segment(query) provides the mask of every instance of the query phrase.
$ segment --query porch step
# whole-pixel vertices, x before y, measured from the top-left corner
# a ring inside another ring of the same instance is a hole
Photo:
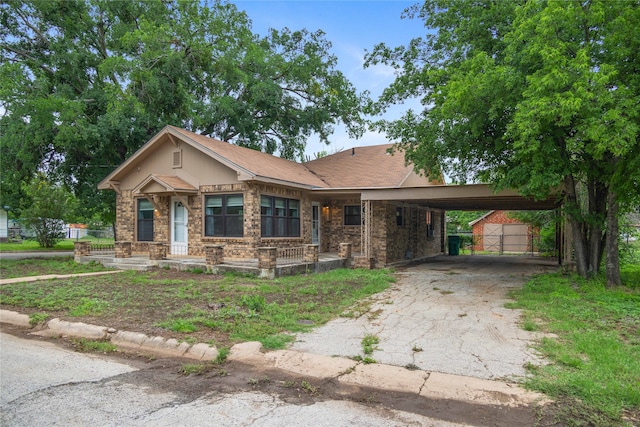
[[[143,264],[137,263],[138,264],[130,263],[126,263],[118,262],[116,263],[102,263],[106,268],[110,268],[120,270],[128,270],[145,271],[149,270],[152,266],[147,264]]]

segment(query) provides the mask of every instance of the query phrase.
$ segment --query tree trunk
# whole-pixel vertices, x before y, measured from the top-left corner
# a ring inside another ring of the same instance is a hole
[[[564,187],[565,185],[565,215],[567,215],[573,242],[573,252],[575,259],[577,272],[581,276],[587,278],[589,269],[588,264],[589,258],[587,241],[585,233],[584,224],[581,220],[581,212],[577,197],[575,182],[573,176],[569,175],[565,178]],[[565,260],[567,263],[569,260]]]
[[[600,269],[605,242],[603,230],[606,219],[607,203],[607,190],[604,185],[594,180],[589,186],[588,221],[588,225],[589,233],[588,237],[589,245],[589,254],[588,277],[594,277],[599,273]]]
[[[614,191],[609,188],[607,195],[607,202],[608,208],[606,226],[606,271],[607,287],[619,286],[622,284],[620,275],[618,237],[619,233],[618,214],[618,202],[617,197]]]

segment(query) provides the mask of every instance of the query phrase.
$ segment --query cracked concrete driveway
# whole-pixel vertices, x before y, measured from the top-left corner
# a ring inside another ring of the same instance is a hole
[[[509,300],[506,295],[509,290],[521,287],[531,275],[557,270],[557,263],[552,260],[532,257],[486,256],[439,256],[423,263],[398,269],[398,281],[387,290],[374,296],[370,311],[357,318],[338,318],[309,333],[299,334],[290,349],[325,355],[350,357],[363,354],[362,339],[369,334],[380,338],[376,349],[370,356],[380,363],[401,366],[413,365],[422,370],[469,376],[487,379],[515,379],[525,374],[524,365],[528,362],[539,365],[542,361],[530,346],[539,335],[522,330],[519,324],[521,311],[505,308],[504,304]]]

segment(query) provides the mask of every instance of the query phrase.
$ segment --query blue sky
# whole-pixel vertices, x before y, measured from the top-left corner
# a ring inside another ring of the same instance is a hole
[[[280,29],[287,27],[293,30],[305,28],[311,31],[321,29],[326,33],[326,37],[333,45],[332,53],[338,57],[338,67],[359,91],[369,90],[374,98],[394,80],[393,72],[389,67],[379,66],[363,69],[365,51],[371,51],[375,44],[383,42],[390,46],[407,45],[412,38],[422,36],[425,31],[422,21],[415,19],[401,19],[402,12],[417,1],[392,0],[382,1],[311,1],[295,0],[281,1],[259,0],[231,0],[239,9],[245,11],[253,23],[253,32],[265,35],[268,28]],[[357,140],[350,139],[343,128],[337,128],[330,146],[325,146],[312,139],[307,146],[306,154],[313,158],[313,154],[322,150],[331,152],[356,146],[381,144],[389,142],[385,135],[369,132]],[[408,107],[409,103],[395,108],[385,116],[391,118],[399,117]]]

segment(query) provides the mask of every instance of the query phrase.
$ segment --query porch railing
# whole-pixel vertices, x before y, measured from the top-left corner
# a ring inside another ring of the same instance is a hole
[[[304,247],[289,247],[285,248],[277,248],[277,262],[290,262],[301,261],[304,256]]]
[[[98,243],[92,242],[90,250],[91,255],[104,255],[111,256],[115,255],[115,243]]]
[[[188,246],[182,245],[169,245],[169,252],[166,256],[175,257],[186,257],[189,255],[188,250]]]

